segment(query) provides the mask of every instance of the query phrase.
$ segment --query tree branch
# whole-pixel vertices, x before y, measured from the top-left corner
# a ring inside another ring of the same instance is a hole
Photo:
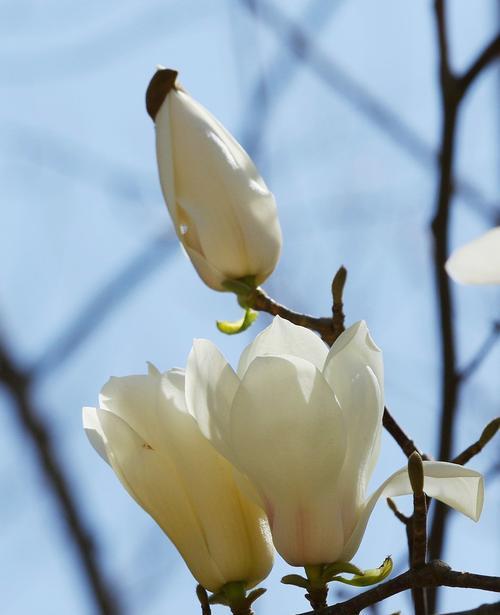
[[[459,382],[456,361],[456,348],[455,331],[453,325],[453,302],[449,278],[444,268],[449,250],[449,224],[453,190],[453,168],[455,148],[456,122],[460,98],[457,80],[450,68],[447,36],[446,9],[444,0],[435,0],[434,7],[439,56],[439,78],[442,113],[442,130],[440,144],[440,173],[434,215],[431,226],[434,240],[434,256],[433,263],[439,319],[440,349],[442,369],[441,378],[441,404],[439,431],[439,447],[438,458],[446,462],[451,458],[452,446],[456,424],[455,420],[458,402]],[[436,502],[429,543],[430,557],[434,559],[440,558],[445,539],[447,510],[444,505]],[[429,609],[431,613],[436,611],[436,590],[429,592]]]
[[[458,375],[460,380],[464,381],[470,378],[481,365],[495,345],[500,336],[500,322],[494,322],[489,334],[468,364],[460,371]]]
[[[266,312],[274,316],[278,315],[283,318],[294,324],[305,327],[318,333],[323,339],[331,337],[332,333],[332,318],[319,318],[293,311],[275,301],[267,295],[263,289],[257,288],[254,292],[249,305],[255,310]]]
[[[366,608],[389,597],[413,588],[425,587],[429,588],[442,586],[479,589],[489,591],[500,592],[500,578],[472,573],[456,571],[440,560],[435,560],[418,569],[410,570],[389,581],[383,583],[372,589],[362,593],[347,601],[330,606],[322,610],[322,615],[358,615],[362,609]],[[312,611],[301,615],[313,615]]]
[[[70,539],[76,549],[76,553],[94,599],[97,611],[102,615],[117,615],[121,612],[114,592],[107,586],[103,572],[98,562],[95,545],[84,523],[70,489],[69,482],[56,456],[50,433],[42,421],[31,399],[31,382],[24,372],[15,366],[4,345],[0,342],[0,381],[12,398],[20,426],[30,438],[36,451],[41,468],[57,502]]]
[[[460,465],[465,465],[468,461],[481,452],[486,445],[496,434],[500,428],[500,417],[497,417],[490,422],[484,429],[479,439],[454,458],[451,462]]]
[[[385,134],[414,160],[423,167],[434,172],[440,156],[423,140],[419,134],[398,115],[350,75],[324,52],[302,27],[277,8],[273,3],[266,0],[240,0],[240,4],[255,18],[259,19],[268,26],[299,61],[307,65],[315,75],[344,99],[354,109],[360,113]],[[477,188],[464,179],[456,181],[456,188],[466,203],[484,215],[495,225],[498,217],[498,207],[486,201]],[[258,10],[254,9],[258,3]]]
[[[403,452],[408,458],[415,452],[419,453],[423,460],[431,460],[432,458],[419,450],[414,442],[400,426],[396,421],[386,406],[384,407],[383,422],[383,426],[393,438],[400,447]]]
[[[499,602],[484,604],[469,610],[445,614],[444,615],[500,615],[500,600]]]
[[[411,547],[410,551],[411,569],[416,570],[424,566],[426,561],[427,539],[426,525],[427,519],[427,511],[426,496],[423,490],[424,484],[424,475],[422,459],[416,451],[411,456],[408,461],[408,473],[413,492],[413,506],[414,508],[412,516],[407,523],[407,527],[409,542],[411,537]],[[415,615],[427,615],[426,594],[424,587],[412,588],[412,595],[415,608]]]
[[[458,80],[460,91],[462,97],[466,94],[469,88],[482,71],[486,68],[496,59],[500,57],[500,34],[497,34],[491,41],[479,54],[475,61],[471,65],[470,67]]]

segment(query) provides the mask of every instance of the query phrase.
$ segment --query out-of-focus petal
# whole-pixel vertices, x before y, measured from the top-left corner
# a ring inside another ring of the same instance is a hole
[[[478,238],[468,243],[454,251],[445,265],[447,273],[456,281],[465,284],[500,284],[500,227],[496,227]]]

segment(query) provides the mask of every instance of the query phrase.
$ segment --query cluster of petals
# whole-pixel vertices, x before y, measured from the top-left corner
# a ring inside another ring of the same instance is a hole
[[[149,374],[110,379],[101,391],[98,408],[86,407],[83,411],[84,428],[95,449],[112,468],[124,487],[140,506],[150,514],[175,545],[198,582],[211,591],[219,591],[226,583],[243,580],[248,588],[253,587],[269,574],[273,561],[273,549],[264,512],[244,495],[236,484],[230,464],[218,454],[201,433],[194,418],[187,411],[185,401],[185,373],[176,369],[161,374],[150,364]]]
[[[111,378],[101,391],[98,408],[84,408],[84,426],[91,443],[111,466],[130,495],[153,517],[177,547],[197,580],[209,590],[217,591],[230,581],[242,581],[250,588],[266,577],[272,567],[272,543],[286,561],[298,566],[350,561],[359,547],[371,512],[380,497],[412,493],[406,466],[394,473],[368,498],[365,492],[379,454],[383,407],[383,358],[363,321],[352,326],[341,335],[330,350],[314,333],[277,317],[243,352],[235,372],[215,346],[207,340],[195,340],[185,371],[176,368],[161,375],[152,365],[147,375]],[[451,463],[424,462],[424,489],[427,494],[478,520],[483,503],[483,482],[480,473]]]
[[[215,447],[244,477],[247,491],[264,509],[268,517],[275,548],[292,565],[309,565],[351,560],[359,546],[372,510],[379,498],[412,493],[406,466],[394,473],[368,498],[365,491],[379,455],[383,408],[383,364],[381,352],[372,339],[364,322],[357,323],[344,332],[330,350],[312,331],[276,317],[271,325],[256,337],[243,353],[236,373],[214,345],[206,340],[195,340],[186,368],[186,395],[188,408],[197,419],[202,431]],[[475,520],[479,518],[483,501],[483,480],[478,472],[450,463],[426,461],[424,465],[424,489],[427,494],[449,505]]]

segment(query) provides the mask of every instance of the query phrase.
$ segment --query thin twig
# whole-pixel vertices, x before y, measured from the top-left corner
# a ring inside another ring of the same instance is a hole
[[[459,79],[459,85],[462,97],[465,95],[469,88],[482,71],[486,68],[496,59],[500,58],[500,34],[497,34],[492,40],[479,54],[477,58],[463,75]]]
[[[500,615],[500,600],[499,602],[483,604],[475,608],[458,612],[448,613],[442,615]]]
[[[427,544],[427,534],[426,530],[427,514],[426,497],[423,490],[424,484],[424,475],[422,459],[416,451],[411,456],[408,461],[408,472],[413,492],[413,504],[414,508],[412,516],[406,528],[411,530],[408,536],[412,539],[411,558],[411,569],[418,569],[425,565]],[[425,587],[416,587],[412,589],[412,594],[415,610],[415,615],[426,615],[427,611]]]
[[[274,316],[278,315],[283,318],[297,325],[302,326],[319,333],[322,338],[331,336],[332,332],[332,323],[330,318],[320,318],[296,312],[278,303],[267,295],[260,287],[253,294],[250,305],[254,310],[263,311]]]
[[[341,266],[333,278],[331,290],[332,290],[332,320],[331,324],[332,332],[332,339],[330,345],[338,338],[345,329],[345,317],[343,307],[343,293],[347,277],[347,269],[343,266]]]
[[[456,121],[460,97],[456,79],[452,73],[449,62],[449,46],[447,38],[446,9],[444,0],[435,0],[434,7],[439,53],[439,66],[442,115],[442,129],[440,145],[440,174],[434,216],[431,226],[434,238],[434,258],[433,262],[439,318],[440,348],[442,369],[441,378],[441,405],[439,431],[439,447],[438,458],[447,462],[451,457],[453,440],[455,431],[459,381],[456,362],[456,342],[453,324],[453,302],[449,278],[444,267],[449,251],[450,214],[453,191],[453,165],[455,149]],[[430,557],[434,559],[441,556],[445,538],[447,509],[444,505],[436,502],[429,540]],[[430,612],[434,612],[436,608],[437,591],[431,590],[428,595]]]
[[[196,594],[200,603],[202,615],[211,615],[211,607],[209,601],[208,594],[204,587],[200,585],[197,585],[196,590]]]
[[[266,312],[274,316],[278,315],[283,318],[293,323],[310,329],[320,334],[321,338],[327,343],[331,345],[338,331],[334,330],[331,318],[319,318],[293,311],[277,302],[271,298],[259,287],[248,300],[249,304],[254,310]],[[418,449],[413,441],[400,426],[391,414],[387,407],[385,407],[383,417],[383,426],[394,439],[408,458],[414,451],[418,452],[424,460],[429,460],[431,457],[423,453]],[[343,325],[343,311],[342,314],[342,327]],[[336,308],[340,310],[340,305]]]
[[[366,608],[389,597],[415,587],[424,587],[428,588],[442,586],[479,589],[496,592],[500,592],[500,578],[472,573],[452,570],[448,565],[439,560],[435,560],[418,569],[410,570],[372,589],[362,593],[347,601],[330,606],[322,610],[322,615],[358,615],[362,609]],[[312,611],[300,615],[313,615]]]
[[[96,604],[97,611],[102,615],[118,615],[121,611],[115,594],[108,585],[98,560],[95,545],[81,517],[78,506],[73,497],[68,479],[63,470],[62,464],[58,461],[50,433],[40,417],[40,413],[34,406],[31,396],[31,382],[24,372],[15,365],[4,345],[0,343],[0,384],[3,384],[13,400],[17,418],[21,427],[30,438],[37,454],[40,466],[50,487],[58,505],[70,539],[75,548],[79,563],[82,568]]]
[[[439,56],[439,76],[442,111],[442,131],[440,145],[440,176],[434,217],[432,221],[432,229],[434,237],[434,271],[438,301],[440,331],[441,357],[443,367],[441,381],[442,391],[439,442],[439,459],[446,461],[451,458],[461,377],[457,367],[456,354],[456,337],[453,325],[453,302],[449,279],[444,268],[449,250],[450,217],[454,185],[453,173],[457,117],[460,104],[468,88],[484,69],[498,54],[496,38],[485,48],[461,78],[453,74],[450,63],[446,16],[446,6],[444,0],[435,0],[434,6]],[[437,503],[431,528],[429,546],[431,558],[440,558],[444,544],[448,510],[444,505]],[[429,612],[435,611],[437,592],[432,590],[429,594]]]
[[[500,337],[500,323],[495,321],[490,332],[473,357],[467,365],[459,372],[458,376],[461,381],[464,381],[470,378],[478,369],[486,359]]]
[[[479,439],[463,451],[452,460],[453,463],[461,465],[465,464],[476,455],[480,453],[486,445],[496,434],[500,428],[500,417],[497,417],[490,422],[484,429]]]
[[[420,451],[413,441],[401,427],[394,418],[386,406],[384,407],[383,422],[383,426],[393,438],[400,447],[403,452],[408,458],[415,452],[419,453],[423,460],[431,460],[432,458],[428,455]]]

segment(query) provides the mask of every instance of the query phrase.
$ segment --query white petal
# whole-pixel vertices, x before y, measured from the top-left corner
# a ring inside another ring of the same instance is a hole
[[[111,412],[97,411],[113,468],[128,491],[145,510],[153,517],[175,544],[198,581],[208,589],[216,591],[225,583],[238,580],[259,581],[266,575],[272,563],[263,514],[255,505],[247,501],[237,489],[232,476],[232,468],[213,448],[201,434],[193,417],[186,413],[178,413],[179,421],[172,428],[174,435],[170,446],[156,451],[124,421]]]
[[[482,510],[484,495],[483,476],[478,472],[453,463],[423,461],[425,493],[462,513],[475,521],[479,519]],[[411,494],[412,490],[406,466],[396,472],[383,483],[368,500],[351,537],[347,543],[340,559],[346,561],[351,560],[358,548],[364,534],[368,520],[377,501],[382,497],[388,497]]]
[[[224,456],[231,457],[228,449],[229,441],[229,420],[230,408],[236,391],[240,382],[234,371],[214,344],[207,340],[199,339],[193,341],[193,347],[189,355],[186,373],[186,402],[190,412],[195,417],[202,432]]]
[[[111,378],[102,388],[99,400],[100,407],[112,412],[121,418],[150,445],[157,449],[161,448],[165,442],[172,440],[171,429],[171,422],[176,421],[178,413],[186,413],[184,394],[184,374],[182,370],[171,370],[163,376],[155,369],[150,369],[148,375],[136,375],[118,378]]]
[[[346,330],[335,342],[328,356],[323,373],[339,401],[344,417],[348,442],[345,466],[343,473],[343,514],[345,527],[351,531],[355,520],[355,514],[365,498],[365,489],[372,473],[379,455],[383,410],[383,368],[382,353],[372,340],[365,322],[361,321]]]
[[[496,227],[478,238],[470,242],[453,252],[446,264],[446,270],[451,277],[456,281],[465,284],[500,284],[500,227]]]
[[[169,95],[170,133],[174,162],[176,205],[182,209],[189,224],[195,227],[197,240],[196,250],[213,266],[229,278],[234,279],[253,274],[260,276],[273,270],[278,258],[281,245],[281,236],[274,199],[247,154],[236,141],[211,114],[187,94],[181,91],[171,91]]]
[[[84,407],[82,412],[83,426],[86,434],[90,442],[96,451],[101,457],[105,461],[109,464],[109,461],[105,443],[105,437],[103,432],[97,415],[98,409],[94,407]]]
[[[306,328],[295,325],[277,315],[271,324],[258,335],[252,343],[248,345],[241,356],[238,367],[238,375],[242,378],[251,362],[258,356],[275,355],[291,355],[307,360],[321,371],[328,353],[327,345],[314,333]]]
[[[336,340],[331,349],[325,362],[324,375],[328,380],[336,365],[341,361],[347,360],[352,364],[354,372],[357,372],[357,364],[365,365],[371,368],[377,378],[382,396],[384,391],[384,373],[382,352],[373,340],[371,336],[365,321],[359,321],[344,331]]]
[[[235,396],[231,412],[231,437],[234,463],[253,483],[262,499],[272,527],[274,544],[282,556],[292,563],[306,563],[327,552],[337,552],[339,543],[343,545],[343,535],[331,520],[336,517],[336,508],[322,498],[323,493],[334,494],[345,453],[345,439],[343,421],[339,406],[330,388],[317,368],[306,360],[291,356],[281,357],[267,356],[257,358],[251,363]]]
[[[167,96],[160,108],[155,119],[157,160],[162,191],[177,234],[181,234],[176,202],[175,172],[172,146],[170,96]]]
[[[191,261],[196,271],[202,280],[212,289],[220,291],[224,291],[223,282],[227,280],[227,276],[223,274],[208,262],[205,257],[196,250],[187,245],[183,245],[184,250],[188,257]]]

